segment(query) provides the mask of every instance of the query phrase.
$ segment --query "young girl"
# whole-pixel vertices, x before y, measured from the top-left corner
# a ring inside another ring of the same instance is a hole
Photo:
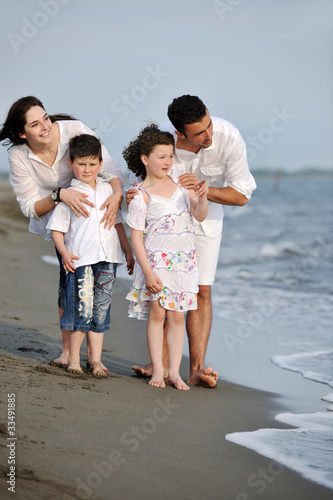
[[[143,129],[136,140],[132,141],[128,147],[124,149],[123,154],[129,169],[143,180],[138,186],[139,192],[130,203],[127,222],[131,229],[132,244],[136,259],[131,290],[127,297],[129,301],[129,316],[139,319],[148,319],[147,328],[147,344],[152,363],[152,376],[149,384],[158,387],[165,387],[162,358],[163,344],[163,326],[166,317],[168,322],[167,341],[169,357],[167,383],[181,390],[190,390],[180,376],[179,371],[182,355],[185,331],[184,320],[184,311],[197,308],[198,277],[194,246],[194,232],[192,215],[200,222],[204,220],[207,214],[207,198],[208,188],[205,181],[200,182],[195,190],[187,190],[177,185],[177,179],[169,174],[173,162],[174,140],[170,133],[160,131],[156,125],[152,124]]]

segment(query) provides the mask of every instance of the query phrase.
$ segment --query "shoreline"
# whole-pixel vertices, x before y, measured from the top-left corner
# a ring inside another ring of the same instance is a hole
[[[42,255],[52,255],[54,247],[39,236],[28,233],[28,221],[21,214],[7,180],[0,180],[0,186],[1,296],[1,329],[2,335],[1,372],[4,395],[1,404],[1,469],[4,479],[8,473],[8,455],[7,394],[15,394],[16,416],[15,493],[18,499],[69,499],[82,498],[131,500],[197,499],[248,500],[258,497],[264,487],[264,500],[296,500],[329,499],[332,493],[329,489],[307,480],[291,470],[246,448],[227,441],[225,434],[268,428],[286,429],[291,427],[274,420],[275,415],[285,411],[284,398],[276,394],[239,385],[220,379],[215,390],[193,387],[186,393],[171,388],[159,389],[148,386],[146,381],[133,375],[130,365],[147,360],[145,323],[127,318],[127,283],[118,277],[114,292],[111,313],[111,330],[105,334],[103,361],[111,371],[111,376],[104,380],[95,379],[91,375],[73,376],[61,369],[50,366],[48,362],[59,354],[61,343],[56,307],[57,285],[57,268],[42,261]],[[13,498],[4,481],[0,489],[2,498]],[[186,378],[188,371],[188,359],[184,357],[180,373]],[[85,361],[83,347],[81,365]]]

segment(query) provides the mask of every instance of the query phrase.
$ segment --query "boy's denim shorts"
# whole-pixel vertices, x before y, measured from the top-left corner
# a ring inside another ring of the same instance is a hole
[[[67,278],[65,308],[60,323],[61,330],[80,331],[88,332],[91,331],[99,333],[106,331],[110,328],[110,313],[113,287],[116,278],[117,264],[106,262],[99,262],[92,265],[82,266],[76,269],[75,273],[67,272]]]

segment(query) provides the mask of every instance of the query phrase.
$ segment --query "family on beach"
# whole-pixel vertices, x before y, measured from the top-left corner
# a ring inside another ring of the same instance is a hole
[[[109,330],[112,294],[118,267],[125,257],[128,274],[133,276],[128,296],[128,317],[147,320],[146,336],[150,361],[149,365],[132,367],[138,376],[150,379],[149,385],[162,388],[167,384],[181,390],[188,390],[191,384],[212,388],[216,386],[218,373],[204,363],[212,322],[211,287],[214,281],[218,261],[223,225],[223,205],[245,205],[257,187],[248,167],[245,144],[238,130],[226,120],[212,116],[198,96],[184,95],[174,99],[168,108],[169,122],[162,125],[149,124],[122,151],[130,173],[131,188],[126,193],[128,208],[126,223],[131,229],[131,245],[127,239],[120,207],[123,200],[122,170],[92,130],[74,117],[62,114],[49,115],[41,101],[33,96],[23,97],[13,104],[0,131],[0,141],[9,148],[10,182],[23,214],[30,219],[29,230],[54,242],[60,268],[58,295],[58,305],[63,348],[61,356],[50,363],[73,373],[84,373],[80,364],[80,348],[85,337],[87,348],[87,367],[93,376],[105,377],[110,373],[101,360],[104,332]],[[190,354],[190,374],[186,384],[179,373],[185,335],[185,318]]]

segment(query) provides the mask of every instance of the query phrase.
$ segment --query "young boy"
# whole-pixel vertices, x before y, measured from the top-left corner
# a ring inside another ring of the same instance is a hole
[[[123,219],[119,209],[115,227],[108,230],[100,221],[106,211],[99,208],[112,193],[111,185],[97,176],[102,164],[102,153],[100,140],[93,135],[83,134],[75,137],[70,141],[68,162],[75,176],[71,183],[70,189],[74,189],[88,195],[88,199],[95,207],[85,206],[90,213],[89,217],[78,217],[64,202],[57,205],[47,226],[52,232],[52,239],[63,260],[63,266],[67,273],[65,308],[61,320],[61,329],[70,331],[70,346],[68,371],[72,373],[83,373],[80,363],[80,347],[86,334],[87,350],[90,359],[89,366],[92,376],[105,377],[108,373],[101,361],[101,357],[104,331],[110,328],[110,313],[112,292],[118,264],[123,264],[122,247],[126,257],[128,272],[132,275],[134,262],[132,252],[122,224]]]

